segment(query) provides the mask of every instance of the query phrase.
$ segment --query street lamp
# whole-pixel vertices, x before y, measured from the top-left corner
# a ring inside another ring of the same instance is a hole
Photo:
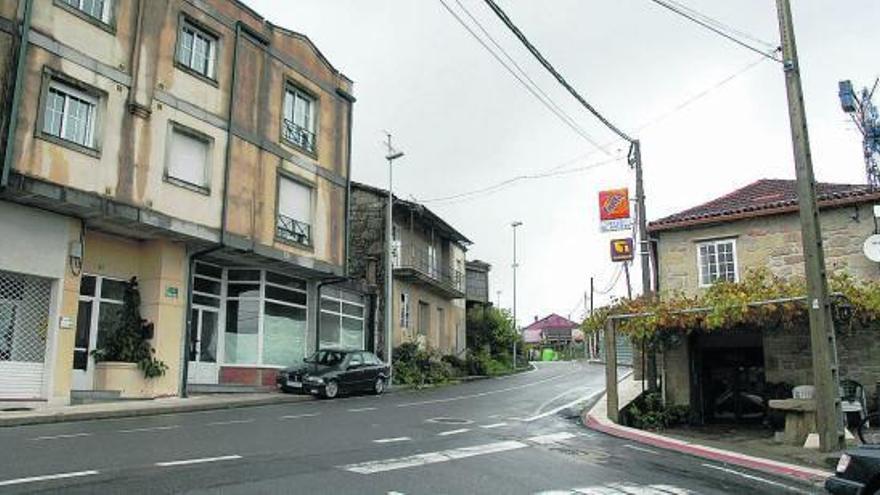
[[[513,320],[514,328],[518,337],[519,333],[517,319],[516,278],[517,269],[518,265],[516,255],[516,228],[522,225],[522,221],[514,221],[510,224],[513,230],[513,262],[512,266],[513,270]],[[515,338],[513,345],[513,367],[516,368],[517,352],[517,342]]]
[[[385,353],[389,368],[389,374],[387,387],[391,387],[393,380],[392,349],[393,329],[393,265],[392,258],[393,202],[393,161],[404,156],[403,152],[393,148],[391,134],[386,132],[387,139],[386,144],[387,152],[385,157],[388,163],[388,172],[389,180],[386,213],[385,252],[385,283],[386,287],[385,302]]]

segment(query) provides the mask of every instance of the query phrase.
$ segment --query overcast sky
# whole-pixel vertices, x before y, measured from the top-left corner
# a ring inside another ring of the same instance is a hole
[[[273,22],[308,35],[335,66],[355,82],[353,179],[387,188],[387,168],[381,143],[386,128],[407,156],[395,164],[395,193],[422,201],[473,241],[467,257],[491,262],[491,296],[506,308],[512,305],[512,220],[523,221],[518,233],[518,317],[523,324],[551,312],[580,318],[591,275],[599,292],[611,285],[609,294],[596,296],[596,306],[625,293],[623,277],[612,286],[617,267],[609,261],[608,236],[598,231],[597,191],[633,185],[634,175],[620,158],[627,149],[580,107],[530,56],[480,0],[459,0],[545,91],[596,143],[614,143],[602,152],[566,125],[517,82],[444,8],[440,0],[246,0],[255,10]],[[498,2],[559,71],[615,124],[642,140],[649,220],[705,202],[760,178],[794,178],[782,66],[750,52],[645,0],[506,0]],[[815,170],[819,181],[857,183],[864,181],[859,134],[838,107],[837,80],[852,79],[859,87],[873,82],[880,70],[876,47],[880,45],[880,2],[873,0],[794,0],[793,6]],[[772,45],[779,44],[774,0],[681,0],[685,4]],[[493,192],[433,203],[429,201],[489,187],[516,176],[545,172],[551,169],[576,171],[539,179],[517,181]],[[464,20],[471,21],[453,0],[445,0]],[[637,266],[631,275],[636,292],[640,291]]]

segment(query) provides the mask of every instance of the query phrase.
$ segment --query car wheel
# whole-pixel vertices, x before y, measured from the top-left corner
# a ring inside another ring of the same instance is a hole
[[[375,382],[373,388],[373,393],[376,395],[380,395],[384,393],[386,384],[385,379],[381,377],[378,377]]]
[[[324,397],[328,399],[333,399],[337,397],[339,390],[338,383],[335,381],[328,381],[324,388]]]

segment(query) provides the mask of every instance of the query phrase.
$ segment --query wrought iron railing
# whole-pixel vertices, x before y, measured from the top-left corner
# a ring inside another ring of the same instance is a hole
[[[283,119],[282,134],[285,140],[310,152],[315,152],[315,133],[287,119]]]
[[[422,251],[407,249],[402,249],[394,268],[411,269],[418,271],[439,283],[458,292],[464,292],[464,279],[460,271],[444,265],[439,257],[431,258],[426,251]]]
[[[278,213],[276,224],[276,236],[281,239],[307,245],[311,245],[311,227],[308,223],[301,222]]]

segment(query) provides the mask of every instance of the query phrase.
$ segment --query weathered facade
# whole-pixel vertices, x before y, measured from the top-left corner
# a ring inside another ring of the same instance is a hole
[[[393,228],[393,302],[391,310],[393,325],[393,346],[410,341],[447,354],[458,354],[465,350],[465,254],[470,241],[424,206],[395,198]],[[376,287],[379,329],[383,329],[386,315],[385,288],[385,246],[387,191],[354,182],[352,186],[351,219],[350,275]],[[375,349],[384,354],[384,331],[376,331]]]
[[[466,262],[466,301],[468,311],[471,307],[478,306],[486,306],[491,304],[489,289],[489,273],[492,267],[489,263],[479,260],[470,260]]]
[[[655,241],[658,271],[658,285],[661,295],[677,292],[696,294],[718,279],[736,281],[750,269],[767,268],[775,275],[785,278],[804,277],[803,255],[799,219],[793,181],[764,180],[752,184],[714,201],[651,223],[649,228]],[[771,395],[774,389],[813,383],[809,328],[795,330],[742,329],[704,334],[697,333],[682,339],[665,352],[662,362],[667,397],[672,403],[695,406],[708,420],[714,416],[710,402],[737,386],[744,395]],[[846,273],[858,279],[876,279],[880,274],[880,267],[866,258],[862,251],[863,242],[876,230],[873,205],[880,200],[880,195],[862,186],[819,184],[820,217],[828,273]],[[870,396],[880,378],[880,339],[866,332],[837,328],[837,339],[840,376],[862,382]],[[715,419],[722,419],[734,411],[715,411]]]
[[[67,402],[71,391],[99,389],[91,355],[118,299],[119,282],[136,276],[140,282],[143,316],[156,325],[151,343],[170,370],[162,377],[138,385],[142,397],[177,394],[185,373],[191,383],[271,384],[277,368],[292,363],[317,345],[318,284],[345,274],[352,93],[352,82],[334,68],[305,36],[273,25],[240,2],[225,0],[109,0],[90,2],[59,0],[4,0],[0,2],[0,63],[3,67],[2,146],[6,154],[0,203],[0,285],[48,287],[48,302],[28,319],[0,310],[0,341],[5,333],[28,353],[0,351],[0,371],[13,368],[33,385],[24,390],[0,378],[0,399]],[[9,308],[30,304],[17,289],[6,294]],[[339,296],[355,305],[362,326],[364,305],[359,295]],[[21,263],[26,246],[40,253]]]

